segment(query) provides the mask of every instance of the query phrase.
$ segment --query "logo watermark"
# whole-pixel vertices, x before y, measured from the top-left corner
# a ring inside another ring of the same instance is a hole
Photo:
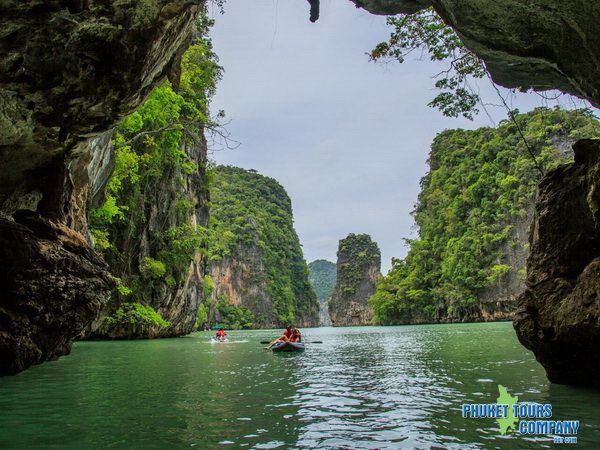
[[[498,384],[499,394],[496,403],[482,404],[474,404],[468,403],[461,405],[462,417],[469,419],[492,418],[497,420],[500,434],[505,435],[510,432],[528,436],[537,435],[548,435],[554,443],[577,443],[577,435],[580,424],[580,420],[552,420],[552,405],[548,403],[544,404],[527,402],[518,402],[518,397],[511,395],[504,386]]]

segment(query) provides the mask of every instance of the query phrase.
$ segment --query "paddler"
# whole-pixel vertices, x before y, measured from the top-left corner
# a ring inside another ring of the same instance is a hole
[[[282,342],[290,342],[293,336],[294,332],[294,328],[290,325],[288,323],[285,330],[281,336],[273,341],[268,345],[267,349],[271,348],[275,343]]]
[[[291,337],[289,338],[289,342],[302,342],[302,337],[301,333],[297,328],[293,328],[292,331]]]
[[[216,339],[222,341],[223,341],[227,338],[227,334],[224,330],[223,328],[219,328],[219,329],[216,334]]]

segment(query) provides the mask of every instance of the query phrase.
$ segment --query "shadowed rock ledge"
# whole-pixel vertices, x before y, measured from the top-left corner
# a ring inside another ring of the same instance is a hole
[[[89,247],[82,235],[62,225],[43,218],[35,213],[27,211],[19,211],[14,214],[16,222],[0,219],[0,285],[2,290],[0,305],[0,375],[17,373],[35,364],[70,353],[71,341],[96,317],[107,298],[113,283],[106,269],[106,264]]]
[[[550,381],[561,384],[600,385],[600,356],[600,140],[580,140],[574,146],[575,162],[558,168],[548,173],[540,183],[539,191],[531,237],[531,253],[528,259],[527,289],[519,298],[519,309],[514,318],[514,325],[521,343],[533,351],[537,359],[545,368]]]
[[[568,1],[556,0],[350,0],[373,14],[385,14],[414,13],[431,5],[449,26],[455,29],[467,47],[483,59],[494,81],[506,87],[531,88],[541,90],[558,89],[589,100],[596,106],[600,106],[600,35],[597,31],[600,18],[600,2],[589,0]]]

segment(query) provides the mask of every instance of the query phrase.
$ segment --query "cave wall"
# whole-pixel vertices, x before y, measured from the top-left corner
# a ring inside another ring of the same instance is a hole
[[[0,268],[0,375],[16,373],[32,365],[68,353],[73,339],[94,321],[107,300],[114,283],[103,260],[91,249],[87,229],[87,211],[90,204],[102,198],[104,185],[111,170],[112,158],[108,146],[110,130],[118,120],[138,106],[157,83],[169,75],[188,43],[194,20],[200,9],[201,1],[135,0],[34,0],[26,2],[7,0],[0,3]]]
[[[581,140],[574,145],[575,162],[564,165],[548,173],[540,183],[535,215],[530,240],[531,251],[528,261],[528,269],[525,292],[518,298],[519,308],[515,315],[514,324],[520,343],[533,351],[537,359],[545,368],[550,382],[600,386],[600,359],[598,355],[600,342],[600,140]]]
[[[571,1],[553,0],[350,0],[373,14],[386,14],[413,13],[431,5],[447,24],[456,30],[466,46],[482,58],[495,82],[508,88],[533,88],[538,90],[557,89],[587,99],[596,107],[600,107],[600,35],[597,31],[600,18],[600,3],[592,0],[575,0]]]
[[[34,208],[44,216],[64,222],[71,215],[75,229],[85,221],[85,210],[73,215],[72,206],[73,189],[80,186],[71,182],[78,174],[72,174],[70,164],[79,154],[82,142],[111,128],[120,117],[132,111],[169,72],[177,55],[188,45],[193,23],[202,2],[155,0],[141,2],[130,0],[92,1],[62,0],[36,0],[25,2],[8,0],[0,3],[0,59],[2,63],[0,74],[0,168],[0,212],[8,202],[13,206],[26,196],[34,196],[38,201],[29,201],[25,206],[29,209]]]
[[[32,365],[69,353],[72,341],[96,316],[105,302],[114,283],[106,269],[106,264],[89,246],[84,236],[60,223],[44,218],[33,212],[21,210],[15,214],[15,222],[0,218],[0,375],[17,373]]]

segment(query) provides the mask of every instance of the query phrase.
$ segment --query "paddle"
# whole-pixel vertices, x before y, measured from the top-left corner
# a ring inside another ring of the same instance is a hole
[[[322,344],[324,342],[322,341],[305,341],[304,343],[318,344]],[[272,341],[260,341],[260,344],[271,344]]]

